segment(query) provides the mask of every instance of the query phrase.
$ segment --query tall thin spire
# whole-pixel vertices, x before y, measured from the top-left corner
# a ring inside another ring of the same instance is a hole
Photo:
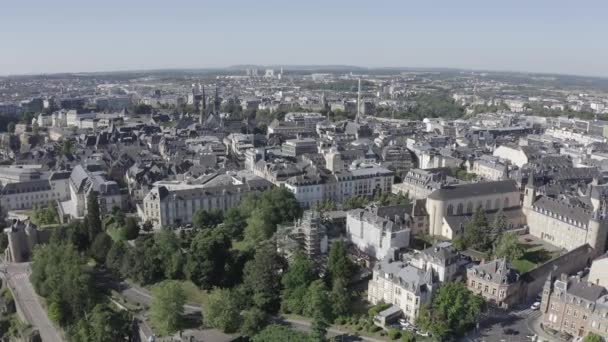
[[[359,123],[360,119],[360,104],[361,86],[361,80],[359,77],[358,81],[358,85],[357,104],[357,109],[356,118],[356,122]]]
[[[204,84],[202,87],[202,106],[199,119],[199,123],[202,125],[204,121],[204,117],[206,114],[206,98]]]
[[[217,86],[216,85],[215,91],[214,108],[214,110],[216,115],[219,115],[220,111],[220,110],[219,91]]]

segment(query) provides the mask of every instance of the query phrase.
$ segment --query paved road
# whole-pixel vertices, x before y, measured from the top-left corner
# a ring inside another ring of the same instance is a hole
[[[126,282],[121,282],[121,294],[130,300],[141,304],[142,305],[149,306],[152,300],[152,294],[147,290]],[[387,340],[381,340],[368,337],[348,335],[350,334],[348,332],[339,330],[334,328],[329,328],[328,332],[330,336],[343,336],[342,342],[358,341],[375,342],[384,342]],[[295,329],[310,333],[311,324],[309,321],[292,319],[277,319],[277,321],[287,323]],[[185,304],[184,307],[186,314],[197,314],[203,309],[199,306]],[[150,336],[152,332],[144,318],[145,317],[140,317],[141,325],[146,336]]]
[[[543,332],[537,331],[540,329],[536,323],[541,316],[540,310],[523,309],[505,313],[497,312],[492,314],[492,317],[485,318],[480,325],[479,329],[466,335],[462,340],[468,342],[474,341],[485,342],[508,342],[531,341],[527,336],[536,334],[543,340],[552,340],[550,339],[542,339],[544,336]]]
[[[52,323],[42,305],[39,297],[36,293],[29,279],[29,263],[22,263],[18,264],[3,264],[3,268],[8,273],[4,277],[8,277],[8,282],[16,302],[18,302],[27,321],[39,331],[42,341],[47,342],[60,342],[64,340],[56,327]]]
[[[327,329],[328,333],[328,337],[341,336],[340,342],[353,342],[357,341],[376,342],[385,342],[388,340],[382,340],[370,337],[360,336],[354,336],[348,332],[337,329],[331,327]],[[279,320],[286,323],[290,325],[293,329],[309,333],[311,329],[311,322],[305,320],[287,319],[283,319]]]
[[[128,299],[132,301],[140,304],[147,307],[151,305],[152,300],[152,296],[151,292],[146,289],[137,286],[124,281],[120,283],[120,293]],[[186,304],[184,307],[185,314],[196,314],[201,312],[201,307],[195,305]]]

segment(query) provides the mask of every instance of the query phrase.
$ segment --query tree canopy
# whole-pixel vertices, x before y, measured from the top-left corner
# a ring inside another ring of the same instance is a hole
[[[152,324],[160,334],[167,335],[175,332],[180,328],[180,324],[184,311],[184,305],[186,301],[186,297],[184,291],[179,282],[173,281],[165,281],[153,287],[153,298],[150,310],[150,315]]]
[[[463,283],[448,282],[441,286],[434,296],[430,307],[426,306],[421,309],[417,323],[420,328],[432,332],[434,336],[442,338],[461,336],[474,326],[478,320],[484,306],[484,300],[480,296],[476,295],[469,291]]]

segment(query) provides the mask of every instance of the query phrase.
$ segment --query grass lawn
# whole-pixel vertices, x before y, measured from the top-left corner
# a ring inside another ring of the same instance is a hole
[[[544,263],[559,255],[559,252],[550,252],[546,250],[541,246],[537,245],[533,245],[521,244],[521,245],[525,250],[523,257],[512,262],[513,266],[521,273],[527,272],[539,265]]]
[[[179,282],[186,295],[186,300],[187,304],[199,306],[205,306],[207,303],[208,295],[207,291],[198,288],[195,284],[190,281],[186,280],[177,280],[178,284]],[[151,290],[157,285],[152,285],[148,288]]]
[[[117,228],[108,228],[106,231],[107,234],[111,237],[114,242],[118,242],[123,240],[123,238],[121,234],[121,229]]]

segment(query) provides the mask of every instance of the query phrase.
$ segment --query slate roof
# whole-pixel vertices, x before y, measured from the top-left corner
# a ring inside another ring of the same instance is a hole
[[[431,193],[428,198],[436,200],[446,200],[490,195],[495,194],[504,194],[518,191],[517,185],[514,180],[503,180],[505,181],[487,182],[477,183],[457,185],[450,186],[439,189]]]
[[[543,196],[534,202],[533,207],[539,209],[545,210],[556,215],[559,215],[564,217],[569,218],[575,221],[586,224],[590,219],[592,215],[591,211],[578,206],[570,205],[561,201],[552,198],[547,196]]]

